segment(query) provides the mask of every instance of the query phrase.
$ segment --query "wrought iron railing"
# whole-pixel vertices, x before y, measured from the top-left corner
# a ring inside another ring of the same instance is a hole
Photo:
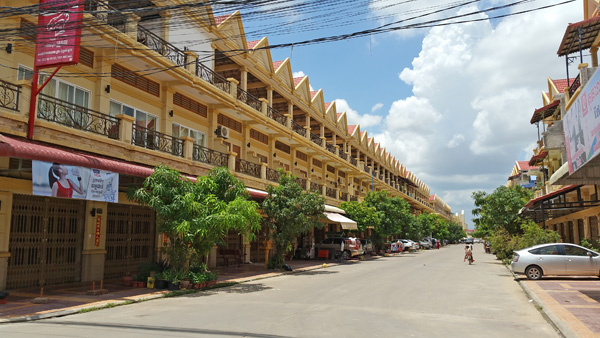
[[[336,150],[335,146],[334,146],[331,144],[327,142],[325,142],[326,149],[330,152],[334,154],[336,154]]]
[[[270,106],[267,106],[267,116],[272,119],[284,126],[286,126],[287,118],[287,117],[282,114],[278,111]]]
[[[339,157],[345,160],[349,159],[348,158],[348,156],[345,151],[340,150],[339,153]]]
[[[236,160],[235,171],[241,173],[249,175],[258,178],[262,177],[261,176],[261,165],[237,158]]]
[[[333,188],[327,187],[326,188],[326,196],[333,198],[337,198],[337,190]]]
[[[8,109],[15,111],[19,111],[19,107],[18,107],[21,90],[21,86],[16,85],[2,80],[0,80],[0,107]]]
[[[307,179],[298,177],[296,179],[296,183],[304,190],[306,190]]]
[[[245,103],[256,110],[260,112],[262,111],[262,102],[257,98],[251,94],[244,90],[238,87],[237,92],[237,99]]]
[[[292,120],[291,123],[293,131],[300,135],[304,137],[306,137],[306,135],[307,129],[306,129],[302,126],[296,122]]]
[[[581,85],[580,74],[579,74],[570,86],[568,92],[569,90],[569,96],[570,98]]]
[[[132,144],[148,149],[156,150],[174,155],[179,157],[183,157],[183,140],[178,138],[149,129],[138,125],[134,122],[132,130]]]
[[[280,178],[281,174],[278,170],[273,169],[269,168],[266,168],[266,176],[267,180],[274,182],[278,182]]]
[[[106,136],[113,139],[118,139],[119,127],[120,120],[109,115],[105,114],[52,97],[40,93],[38,104],[38,118],[80,130],[87,131]]]
[[[216,87],[227,93],[230,93],[230,82],[226,78],[210,69],[210,68],[204,65],[198,60],[196,62],[196,76],[210,83]]]
[[[322,139],[317,135],[311,132],[310,133],[310,137],[312,142],[320,146],[322,146]]]
[[[103,23],[108,25],[118,30],[123,33],[127,33],[127,14],[121,13],[123,12],[109,5],[108,1],[96,0],[86,0],[84,6],[84,11],[91,14]]]
[[[149,30],[138,24],[137,29],[137,41],[145,45],[150,49],[167,58],[177,65],[185,68],[186,60],[185,52],[153,33]]]
[[[355,195],[351,195],[349,199],[351,200],[349,201],[358,201],[358,196]]]
[[[192,158],[193,160],[209,164],[214,166],[221,167],[227,167],[228,165],[229,155],[218,151],[214,150],[195,144],[193,146],[193,153]]]
[[[348,201],[348,193],[346,192],[341,192],[340,195],[340,200],[344,201]]]
[[[356,158],[352,157],[350,157],[350,163],[355,166],[357,166],[358,162]]]
[[[315,182],[311,182],[310,185],[310,191],[316,191],[320,194],[322,194],[322,184],[317,183]]]
[[[365,164],[364,169],[364,171],[369,174],[371,174],[371,169],[367,166]]]

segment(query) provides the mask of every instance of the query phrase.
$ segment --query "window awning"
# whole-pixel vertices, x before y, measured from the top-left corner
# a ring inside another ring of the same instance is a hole
[[[553,115],[558,107],[560,102],[559,100],[556,100],[551,103],[541,108],[536,109],[530,121],[531,124],[533,124]]]
[[[535,165],[542,160],[548,155],[548,153],[547,151],[543,151],[538,154],[533,156],[532,157],[529,162],[529,165]]]
[[[558,56],[565,56],[582,50],[586,50],[592,47],[593,43],[600,32],[600,17],[596,16],[576,23],[569,24],[566,30],[558,50]],[[581,34],[581,47],[579,41],[579,34]]]
[[[342,229],[351,230],[357,230],[357,222],[354,221],[338,213],[330,212],[324,212],[324,213],[329,220],[333,222],[338,223],[341,225]]]

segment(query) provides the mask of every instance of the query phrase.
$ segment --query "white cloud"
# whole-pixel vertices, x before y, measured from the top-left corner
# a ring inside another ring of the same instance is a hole
[[[383,103],[379,103],[375,104],[371,109],[371,112],[374,112],[379,110],[384,106]]]
[[[448,141],[447,147],[450,148],[455,148],[457,147],[464,141],[465,137],[463,134],[455,134],[449,142]]]
[[[360,124],[361,130],[365,130],[367,127],[374,126],[378,125],[381,121],[382,117],[377,115],[365,114],[361,115],[356,111],[351,108],[348,103],[345,99],[335,99],[337,113],[346,112],[347,117],[348,125]]]

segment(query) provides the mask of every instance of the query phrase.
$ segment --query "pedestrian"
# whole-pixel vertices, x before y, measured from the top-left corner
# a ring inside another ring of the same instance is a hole
[[[439,249],[440,248],[440,244],[439,240],[437,241],[436,242],[436,249]]]

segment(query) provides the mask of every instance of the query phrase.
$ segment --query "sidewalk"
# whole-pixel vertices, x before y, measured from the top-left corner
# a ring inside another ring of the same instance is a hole
[[[0,304],[0,323],[29,321],[72,314],[96,308],[138,302],[163,297],[171,291],[142,288],[123,287],[121,280],[108,280],[103,282],[102,288],[109,292],[101,295],[90,295],[86,293],[93,288],[100,289],[100,281],[80,283],[43,287],[43,298],[47,298],[47,304],[37,304],[33,301],[40,296],[40,288],[33,288],[14,290],[8,290],[10,294],[6,304]],[[293,273],[323,268],[324,262],[329,266],[334,266],[340,264],[336,261],[314,260],[293,260],[286,263],[292,267],[293,271],[278,271],[265,269],[264,263],[242,264],[238,266],[222,267],[217,269],[219,278],[218,283],[241,283]],[[349,264],[358,262],[358,260],[349,260],[344,263]]]

